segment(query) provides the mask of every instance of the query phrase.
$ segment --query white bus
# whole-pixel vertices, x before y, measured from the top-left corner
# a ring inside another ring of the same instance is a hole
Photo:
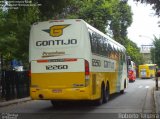
[[[31,66],[31,79],[30,94],[32,99],[43,100],[51,100],[52,104],[58,105],[60,101],[73,100],[87,100],[94,101],[97,105],[107,102],[110,94],[117,92],[123,93],[128,84],[127,71],[126,51],[125,47],[113,40],[109,37],[95,28],[90,25],[81,19],[69,19],[65,20],[54,20],[42,22],[34,23],[31,28],[30,34],[29,51],[29,59]]]

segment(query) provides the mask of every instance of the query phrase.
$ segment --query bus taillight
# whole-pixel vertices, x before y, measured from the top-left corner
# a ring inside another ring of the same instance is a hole
[[[89,73],[90,75],[89,67],[89,63],[86,59],[85,62],[85,85],[88,86],[89,82]]]
[[[129,70],[129,75],[133,75],[133,71],[131,70]]]
[[[31,77],[31,62],[29,65],[28,76]]]

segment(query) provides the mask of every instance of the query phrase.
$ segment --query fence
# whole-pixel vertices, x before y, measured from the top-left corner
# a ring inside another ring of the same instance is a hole
[[[1,80],[0,89],[0,97],[1,99],[10,100],[18,98],[18,99],[21,98],[28,97],[29,95],[29,87],[30,79],[29,81],[28,71],[19,71],[21,72],[13,71],[2,71],[1,74],[1,78],[0,82]]]

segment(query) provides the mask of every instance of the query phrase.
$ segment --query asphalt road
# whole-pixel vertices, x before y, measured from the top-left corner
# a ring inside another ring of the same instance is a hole
[[[62,105],[64,106],[58,107],[56,108],[51,105],[50,101],[39,101],[35,100],[17,104],[12,105],[0,108],[0,112],[1,114],[0,118],[5,119],[7,119],[4,117],[15,117],[15,119],[29,119],[27,118],[33,119],[37,118],[39,119],[43,118],[44,119],[98,119],[115,119],[128,118],[128,117],[132,119],[136,118],[144,118],[146,113],[155,113],[153,93],[153,88],[155,85],[155,83],[153,79],[138,79],[134,82],[129,84],[127,89],[126,89],[124,94],[116,94],[112,95],[109,102],[100,106],[94,106],[86,102],[81,103],[79,102],[72,102]]]

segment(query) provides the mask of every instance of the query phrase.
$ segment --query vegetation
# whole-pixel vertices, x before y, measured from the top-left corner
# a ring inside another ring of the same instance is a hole
[[[151,54],[152,62],[156,64],[160,67],[160,38],[155,37],[153,42],[154,46],[155,47],[151,49]]]
[[[125,45],[126,48],[129,56],[131,57],[131,61],[132,60],[137,64],[135,65],[143,64],[144,60],[141,54],[140,55],[140,50],[136,44],[132,41],[128,39],[127,41],[126,39],[127,43]]]
[[[42,0],[32,0],[32,4],[36,4],[30,7],[22,6],[17,9],[4,9],[0,9],[0,52],[4,55],[5,59],[9,61],[13,59],[17,59],[22,61],[24,63],[28,63],[28,53],[29,35],[30,27],[34,22],[47,20],[51,19],[74,18],[78,18],[83,19],[98,29],[108,34],[111,34],[114,39],[126,47],[128,53],[135,62],[139,64],[142,63],[142,57],[139,52],[139,49],[135,43],[131,41],[127,38],[127,28],[131,25],[132,21],[132,15],[130,6],[125,1],[119,0],[62,0],[50,0],[46,1]]]

